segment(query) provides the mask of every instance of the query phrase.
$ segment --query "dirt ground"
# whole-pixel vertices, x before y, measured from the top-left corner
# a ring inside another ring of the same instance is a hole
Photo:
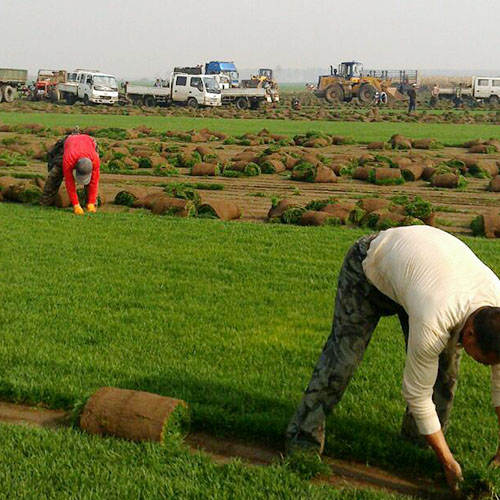
[[[332,459],[325,457],[324,461],[329,467],[332,473],[313,479],[315,483],[362,488],[368,488],[408,495],[418,498],[448,499],[448,492],[440,486],[425,479],[396,475],[375,467],[370,467],[355,462]],[[186,444],[194,451],[202,451],[206,453],[217,463],[226,463],[234,459],[240,459],[253,466],[267,466],[282,459],[280,451],[262,446],[243,442],[232,439],[217,438],[203,433],[192,433],[186,437]],[[0,423],[46,428],[55,430],[70,426],[72,421],[72,412],[60,410],[51,410],[40,407],[33,407],[0,401]]]

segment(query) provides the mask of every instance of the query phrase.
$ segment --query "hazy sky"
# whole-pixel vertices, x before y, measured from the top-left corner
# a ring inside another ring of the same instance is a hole
[[[22,0],[0,0],[0,67],[26,68],[33,74],[40,68],[60,69],[95,68],[127,78],[163,76],[175,65],[193,65],[211,60],[233,60],[239,68],[273,67],[296,68],[326,67],[344,60],[356,59],[364,62],[365,67],[395,69],[500,69],[500,1],[496,0],[341,0],[216,0],[206,1],[184,0],[100,0]]]

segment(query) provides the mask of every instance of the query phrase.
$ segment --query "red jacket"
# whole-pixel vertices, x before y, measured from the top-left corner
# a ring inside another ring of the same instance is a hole
[[[82,134],[69,135],[64,144],[63,163],[63,173],[66,187],[70,200],[73,205],[79,204],[73,173],[76,163],[80,159],[84,157],[88,158],[92,161],[93,167],[91,178],[88,191],[88,204],[96,204],[100,169],[100,163],[99,156],[96,151],[96,145],[93,139],[88,135]]]

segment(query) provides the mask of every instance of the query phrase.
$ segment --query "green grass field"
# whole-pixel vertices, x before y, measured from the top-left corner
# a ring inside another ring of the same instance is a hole
[[[234,135],[239,135],[249,132],[257,132],[265,128],[273,133],[294,135],[313,130],[321,130],[328,133],[351,136],[357,141],[364,143],[387,140],[395,133],[400,133],[412,138],[434,137],[446,145],[457,145],[471,139],[480,138],[500,138],[500,129],[497,125],[485,124],[467,125],[449,124],[402,123],[384,122],[368,123],[356,121],[352,122],[318,121],[296,121],[253,119],[241,119],[141,116],[99,115],[93,114],[24,113],[0,112],[0,123],[13,124],[39,123],[49,127],[73,127],[77,125],[81,127],[95,126],[132,128],[143,124],[157,130],[184,130],[208,128]]]
[[[329,332],[337,277],[345,251],[363,233],[345,228],[309,228],[181,219],[135,214],[99,214],[78,219],[68,212],[0,204],[2,242],[0,246],[1,286],[0,396],[6,399],[69,408],[103,385],[150,391],[187,400],[193,408],[193,427],[217,435],[231,435],[281,446],[286,425],[298,402]],[[381,495],[342,492],[310,485],[282,466],[255,471],[236,464],[220,468],[182,449],[167,451],[160,447],[86,437],[76,431],[52,432],[0,426],[0,482],[5,498],[31,498],[36,485],[38,497],[67,498],[77,484],[82,498],[192,498],[319,498],[391,498]],[[404,360],[404,342],[395,319],[382,320],[362,363],[337,410],[328,422],[326,454],[436,477],[441,473],[431,452],[415,448],[399,439],[399,426],[405,405],[400,389]],[[497,447],[497,426],[489,395],[489,369],[464,358],[448,440],[465,470],[481,472]],[[465,241],[498,273],[500,269],[499,242],[469,239]]]

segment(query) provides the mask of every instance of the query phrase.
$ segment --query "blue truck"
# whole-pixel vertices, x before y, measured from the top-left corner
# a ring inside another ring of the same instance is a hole
[[[233,62],[211,61],[205,64],[205,74],[210,75],[217,75],[224,74],[228,76],[230,80],[231,87],[239,87],[240,83],[239,78],[239,74],[237,69]]]

